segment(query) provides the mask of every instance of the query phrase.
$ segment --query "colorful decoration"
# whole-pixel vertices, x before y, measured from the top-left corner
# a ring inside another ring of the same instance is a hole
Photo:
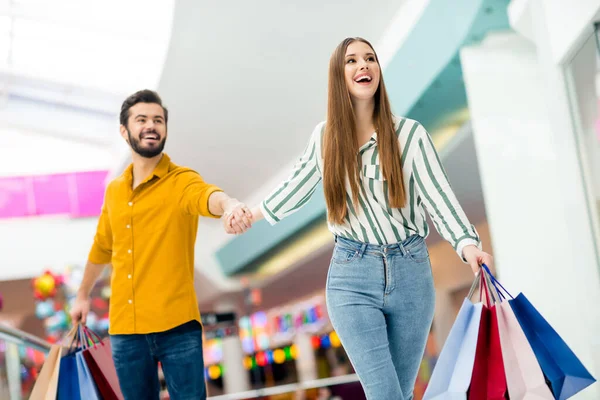
[[[45,319],[50,317],[54,315],[56,311],[54,303],[52,300],[48,299],[48,300],[40,302],[39,301],[36,305],[35,314],[37,318],[41,319]]]
[[[35,316],[42,320],[46,329],[46,340],[51,343],[56,343],[67,332],[71,325],[69,312],[74,302],[84,274],[84,267],[77,265],[68,265],[62,274],[56,274],[47,269],[42,275],[32,279],[33,296],[37,301],[35,308]],[[91,308],[85,323],[94,331],[101,335],[107,334],[109,324],[108,316],[110,293],[109,274],[107,270],[100,278],[91,295]]]
[[[39,300],[45,300],[54,297],[56,294],[57,289],[63,282],[62,276],[52,274],[50,271],[46,270],[42,275],[32,280],[32,284],[34,289],[34,297]]]

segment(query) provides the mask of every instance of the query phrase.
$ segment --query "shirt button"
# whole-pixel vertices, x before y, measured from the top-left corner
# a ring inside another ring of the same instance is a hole
[[[132,254],[130,253],[132,252],[130,248],[128,251],[129,254]]]
[[[133,205],[133,202],[129,202],[128,205],[131,206]]]
[[[131,279],[132,277],[132,276],[130,273],[128,276],[128,279]]]
[[[132,299],[128,300],[129,304],[132,304],[134,302],[131,300]]]
[[[130,229],[131,226],[129,224],[125,226],[127,227],[125,228]]]

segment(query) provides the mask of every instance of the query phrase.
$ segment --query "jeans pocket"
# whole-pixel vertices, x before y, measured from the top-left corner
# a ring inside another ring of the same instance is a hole
[[[350,263],[356,259],[359,253],[359,250],[353,250],[342,248],[336,246],[334,250],[332,258],[332,262],[339,264],[346,264]]]
[[[422,243],[407,250],[407,256],[413,261],[418,263],[422,263],[429,262],[430,256],[426,245],[424,241]]]

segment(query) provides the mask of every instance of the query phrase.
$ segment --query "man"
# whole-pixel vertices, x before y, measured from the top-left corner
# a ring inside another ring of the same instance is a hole
[[[144,89],[127,98],[122,105],[120,117],[120,133],[131,148],[133,162],[122,175],[109,183],[97,229],[84,274],[71,314],[74,323],[85,322],[90,306],[90,292],[106,264],[112,264],[110,314],[110,338],[116,370],[125,399],[159,399],[159,384],[157,362],[161,363],[171,399],[206,399],[200,316],[193,283],[194,267],[194,248],[199,216],[219,218],[222,214],[235,216],[235,221],[223,218],[227,233],[241,233],[250,227],[250,212],[244,205],[228,196],[217,187],[204,182],[196,171],[175,165],[163,151],[167,135],[168,112],[157,93]]]

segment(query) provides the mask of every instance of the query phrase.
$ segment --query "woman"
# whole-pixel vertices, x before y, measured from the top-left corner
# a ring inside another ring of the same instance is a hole
[[[393,117],[375,51],[365,39],[349,37],[337,47],[330,60],[327,121],[319,124],[314,131],[308,146],[289,179],[281,184],[261,205],[252,210],[253,222],[265,217],[272,225],[296,211],[308,201],[319,182],[323,180],[329,227],[335,236],[335,246],[326,283],[327,306],[330,318],[353,365],[369,400],[411,399],[416,378],[434,313],[434,289],[428,252],[424,240],[428,233],[425,210],[429,212],[438,231],[471,266],[475,274],[481,263],[491,264],[491,256],[481,250],[479,237],[456,200],[428,133],[417,121]]]

